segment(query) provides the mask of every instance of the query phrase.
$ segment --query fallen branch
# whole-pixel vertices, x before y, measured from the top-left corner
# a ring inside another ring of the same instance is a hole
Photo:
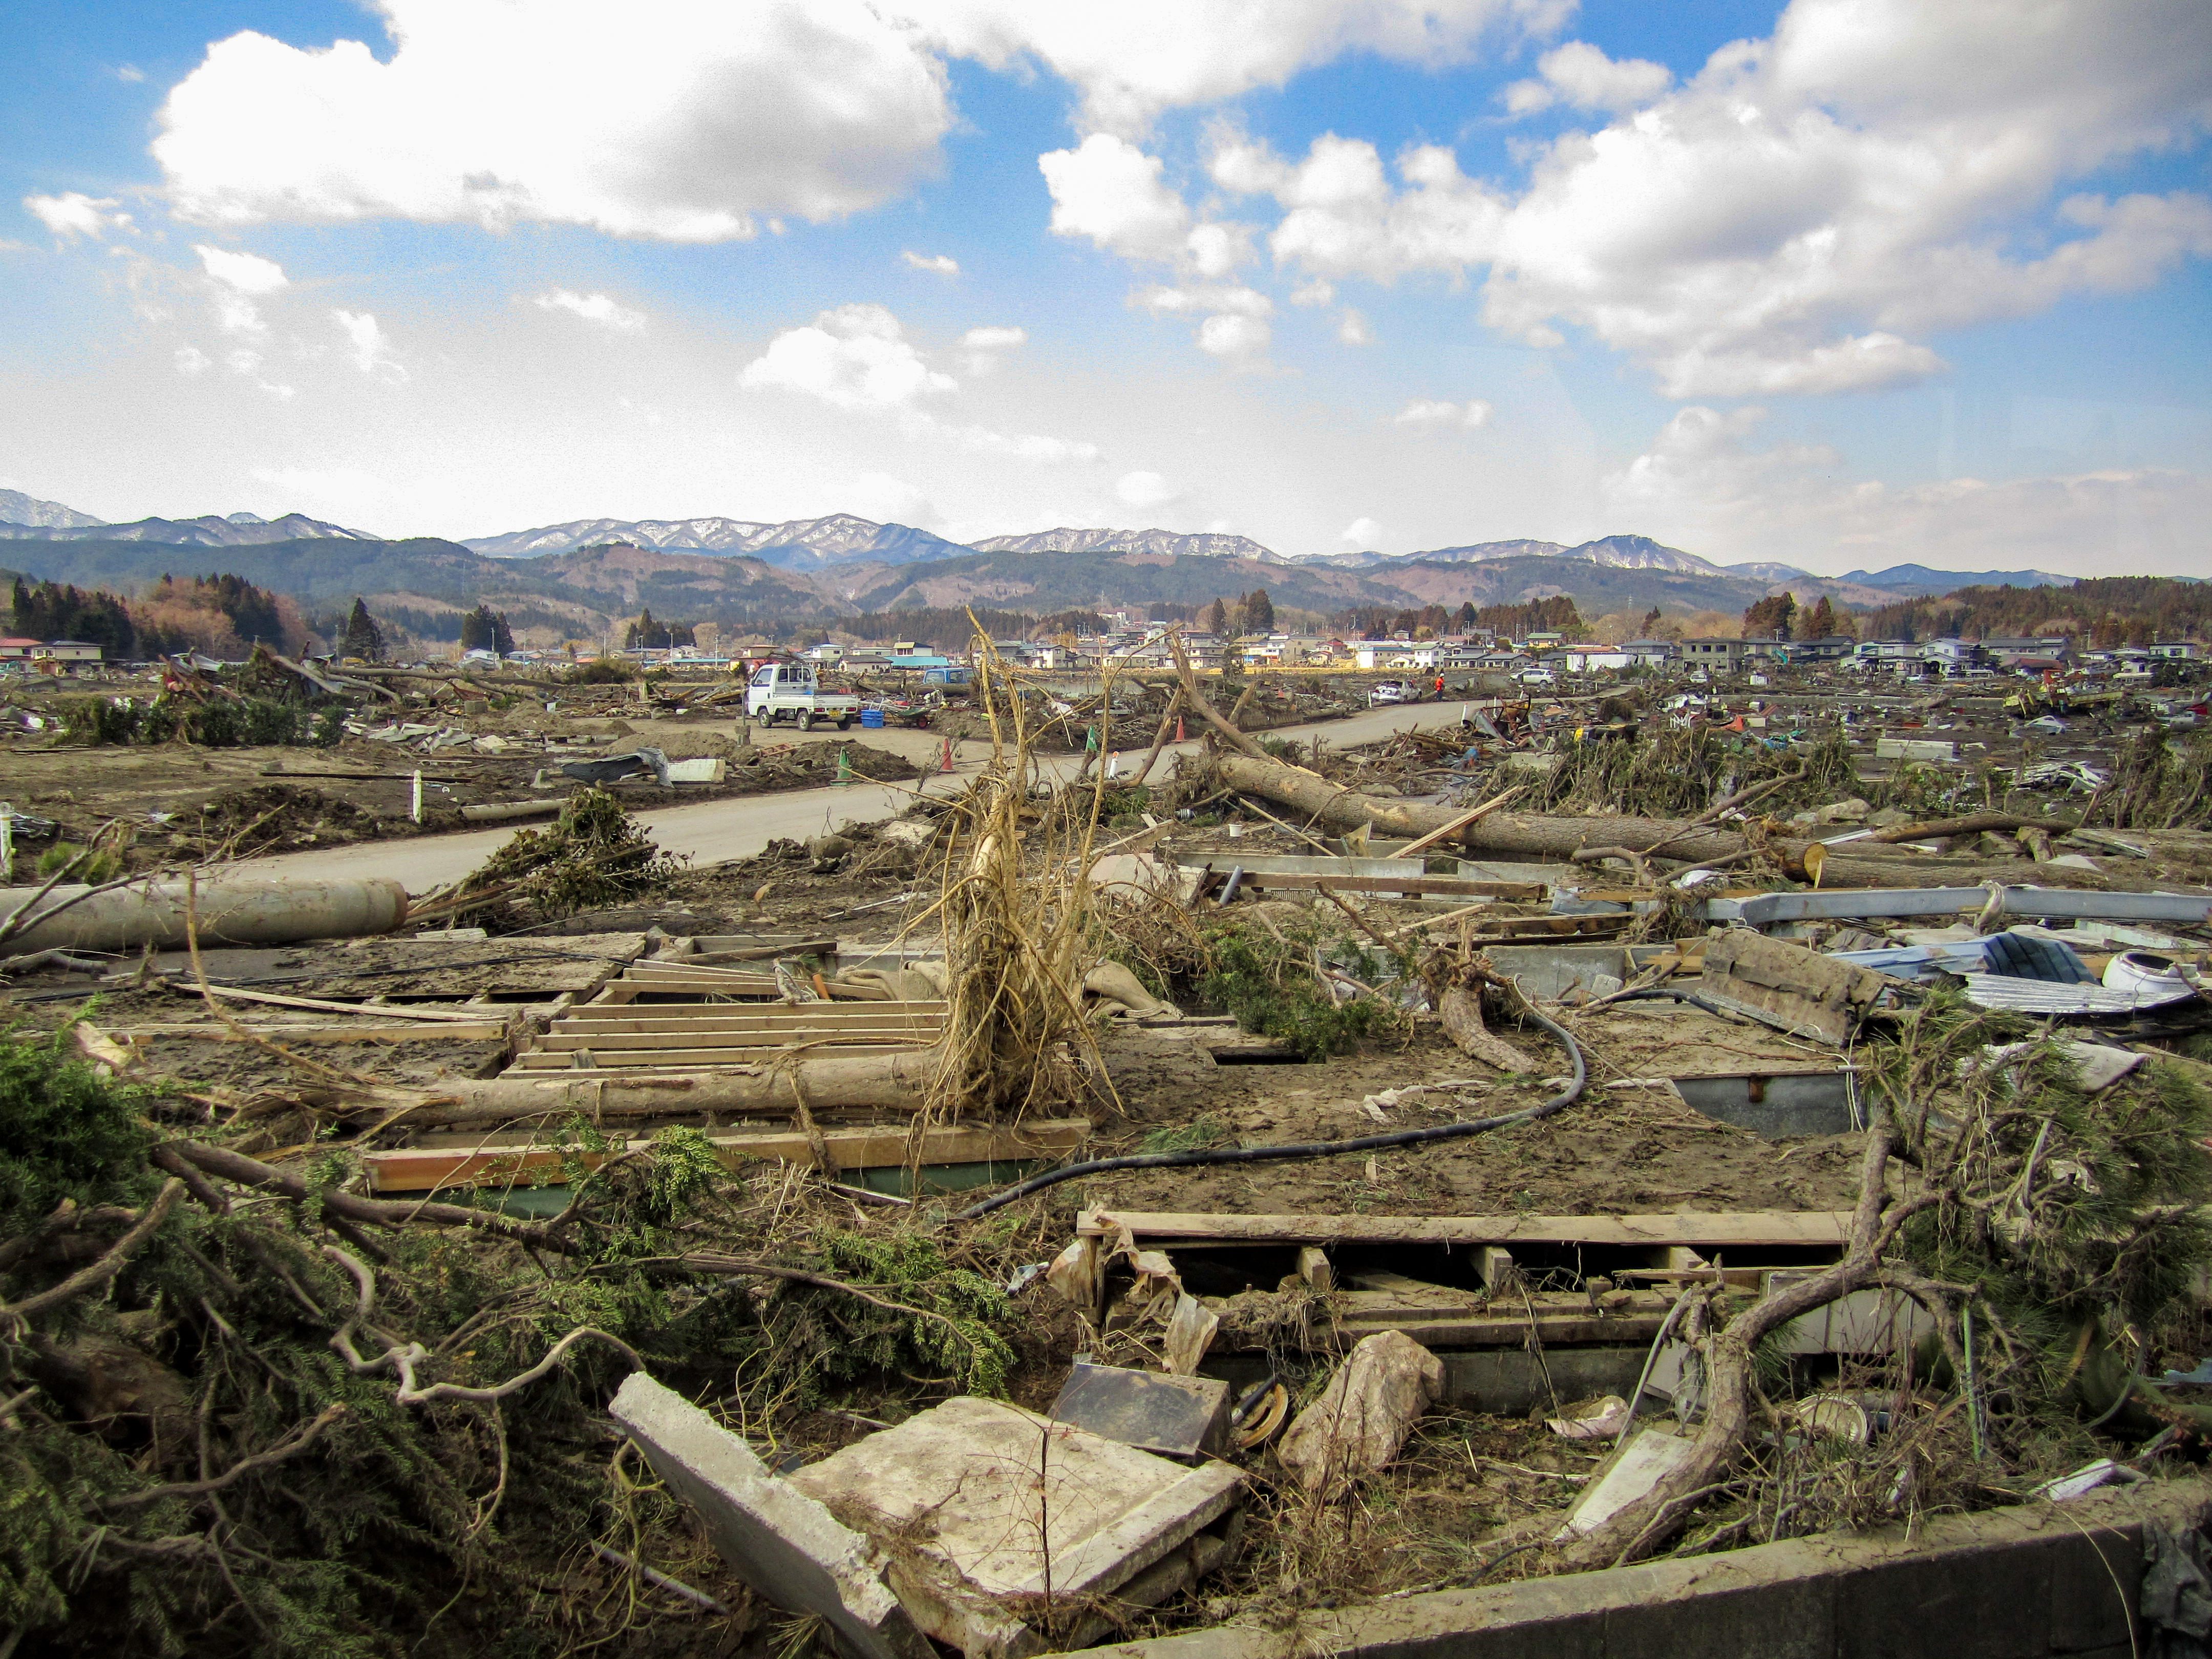
[[[51,1287],[13,1305],[0,1304],[0,1326],[17,1325],[40,1313],[106,1285],[154,1235],[185,1191],[183,1182],[173,1178],[166,1182],[132,1228],[93,1262]]]
[[[1704,1424],[1686,1460],[1601,1524],[1562,1547],[1561,1564],[1571,1571],[1608,1567],[1638,1558],[1660,1545],[1687,1516],[1693,1499],[1714,1489],[1747,1441],[1751,1430],[1756,1348],[1766,1336],[1794,1319],[1892,1277],[1910,1295],[1914,1288],[1882,1259],[1907,1219],[1938,1201],[1940,1194],[1928,1191],[1885,1205],[1885,1177],[1895,1133],[1887,1108],[1875,1104],[1869,1123],[1860,1191],[1844,1260],[1815,1275],[1771,1291],[1709,1336],[1693,1338],[1704,1347],[1707,1382]]]
[[[2078,827],[2076,821],[1996,811],[1987,811],[1952,818],[1898,825],[1874,831],[1856,839],[1871,844],[1891,844],[1989,831],[2010,831],[2033,828],[2046,833],[2064,834]]]
[[[1427,832],[1398,850],[1394,857],[1415,857],[1431,846],[1469,827],[1509,803],[1524,792],[1526,786],[1516,786],[1468,811],[1443,826]]]
[[[295,1202],[319,1201],[330,1213],[347,1220],[395,1229],[411,1223],[465,1226],[566,1254],[574,1248],[541,1225],[520,1222],[493,1212],[449,1204],[390,1202],[371,1200],[336,1189],[313,1190],[298,1176],[232,1151],[188,1140],[173,1140],[156,1151],[167,1152],[209,1175],[244,1186],[273,1193]]]
[[[955,1321],[944,1315],[884,1298],[842,1279],[802,1269],[708,1253],[690,1253],[678,1259],[681,1266],[696,1272],[720,1276],[773,1278],[838,1291],[882,1310],[943,1324],[974,1347],[974,1338]]]
[[[398,1405],[419,1405],[447,1399],[486,1403],[507,1397],[549,1373],[569,1348],[586,1338],[603,1341],[617,1349],[637,1370],[644,1370],[643,1361],[628,1344],[607,1332],[590,1326],[578,1327],[557,1341],[535,1365],[500,1384],[482,1388],[442,1382],[423,1387],[418,1384],[413,1367],[434,1357],[418,1342],[390,1345],[376,1359],[364,1359],[352,1342],[353,1332],[374,1311],[374,1280],[370,1268],[346,1251],[325,1244],[324,1252],[343,1267],[356,1283],[356,1311],[330,1340],[330,1346],[356,1375],[370,1375],[391,1366],[401,1381],[394,1397]]]
[[[1194,710],[1230,744],[1243,755],[1273,766],[1280,765],[1255,740],[1217,712],[1200,691],[1179,635],[1170,632],[1168,640],[1183,696]]]
[[[173,1483],[98,1500],[101,1507],[110,1510],[140,1507],[173,1498],[198,1497],[222,1492],[246,1474],[280,1464],[309,1448],[327,1427],[346,1414],[347,1407],[340,1401],[326,1407],[309,1423],[299,1426],[270,1449],[243,1459],[218,1476],[195,1481]]]

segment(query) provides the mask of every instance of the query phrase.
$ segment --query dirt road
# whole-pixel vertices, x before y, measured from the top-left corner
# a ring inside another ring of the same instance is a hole
[[[639,817],[662,848],[704,865],[750,857],[778,837],[807,838],[848,820],[872,821],[896,816],[907,807],[912,787],[863,784],[702,802],[647,811]],[[479,865],[514,832],[506,828],[298,853],[245,861],[236,867],[258,873],[320,877],[374,875],[395,878],[417,894],[458,878]],[[1455,725],[1462,716],[1460,702],[1376,708],[1345,720],[1280,729],[1268,735],[1304,740],[1319,732],[1334,747],[1368,743],[1401,731]],[[1069,776],[1080,763],[1079,757],[1058,757],[1043,763],[1049,775]],[[961,786],[958,774],[926,781],[932,793],[946,793]],[[1199,744],[1170,745],[1170,752],[1195,752]],[[981,745],[965,745],[972,755]]]

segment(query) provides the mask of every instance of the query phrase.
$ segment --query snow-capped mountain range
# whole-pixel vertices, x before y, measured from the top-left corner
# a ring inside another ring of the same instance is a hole
[[[664,552],[749,556],[782,569],[809,574],[848,566],[900,567],[996,554],[1097,553],[1229,559],[1265,564],[1361,571],[1418,564],[1483,564],[1531,559],[1575,560],[1610,568],[1773,583],[1800,581],[1872,589],[1895,598],[1942,592],[1970,584],[2069,585],[2073,579],[2040,571],[1946,572],[1912,563],[1826,579],[1785,562],[1763,561],[1723,566],[1639,535],[1615,534],[1572,546],[1535,539],[1502,540],[1393,554],[1373,551],[1283,555],[1247,537],[1216,532],[1066,527],[956,543],[922,529],[842,514],[773,522],[715,517],[635,520],[594,518],[462,540],[460,544],[482,556],[522,561],[620,544]],[[110,524],[64,505],[0,489],[0,541],[130,541],[204,546],[241,546],[308,539],[380,540],[375,535],[293,513],[271,520],[250,513]]]

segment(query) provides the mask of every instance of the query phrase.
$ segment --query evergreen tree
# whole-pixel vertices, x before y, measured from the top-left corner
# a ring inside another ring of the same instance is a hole
[[[492,611],[488,605],[481,603],[475,610],[463,617],[459,642],[463,650],[486,650],[505,656],[514,650],[513,636],[505,613]]]
[[[1820,597],[1800,630],[1801,637],[1814,640],[1827,638],[1839,631],[1830,597],[1824,593]]]
[[[1770,638],[1786,641],[1792,637],[1791,623],[1796,611],[1796,603],[1792,593],[1785,592],[1780,595],[1771,595],[1756,602],[1744,612],[1742,620],[1743,634],[1747,638]]]
[[[1231,623],[1227,606],[1223,599],[1218,597],[1206,614],[1204,627],[1206,631],[1217,636],[1226,637],[1231,634]]]
[[[1644,615],[1640,628],[1642,635],[1648,639],[1662,619],[1662,614],[1660,607],[1655,605]]]
[[[386,641],[382,629],[368,609],[363,599],[356,595],[344,625],[339,648],[341,656],[355,658],[368,662],[380,661],[386,653]]]
[[[1257,588],[1243,600],[1245,632],[1263,635],[1273,633],[1275,627],[1275,611],[1271,598],[1264,588]]]
[[[671,645],[671,629],[653,617],[649,606],[643,609],[638,617],[630,623],[625,635],[624,649],[665,649]]]

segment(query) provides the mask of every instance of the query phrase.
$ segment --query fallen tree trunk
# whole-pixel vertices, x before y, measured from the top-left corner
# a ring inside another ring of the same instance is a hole
[[[1897,843],[1988,831],[2012,831],[2033,827],[2048,833],[2065,834],[2077,827],[2077,820],[2030,816],[1999,811],[1986,811],[1953,818],[1899,825],[1874,831],[1862,838],[1864,843]]]
[[[52,949],[118,953],[185,945],[188,910],[194,913],[200,944],[273,945],[390,933],[408,920],[408,899],[402,884],[387,878],[317,878],[242,877],[218,873],[202,878],[192,890],[185,880],[151,878],[94,891],[79,885],[0,890],[0,916],[21,915],[21,927],[9,943],[28,952]]]
[[[932,1047],[894,1054],[799,1060],[737,1070],[656,1077],[570,1077],[560,1072],[514,1073],[483,1079],[441,1079],[435,1099],[406,1114],[409,1126],[421,1128],[483,1125],[542,1115],[580,1114],[590,1119],[651,1115],[683,1115],[696,1113],[790,1115],[802,1097],[814,1112],[844,1109],[917,1109],[943,1062],[940,1051]]]
[[[1738,857],[1753,844],[1737,831],[1674,821],[1604,815],[1577,817],[1497,811],[1469,825],[1453,841],[1469,855],[1541,861],[1571,861],[1577,852],[1590,848],[1661,847],[1667,860],[1700,865]],[[1340,832],[1368,826],[1376,832],[1413,838],[1448,828],[1462,813],[1449,806],[1372,797],[1342,787],[1312,772],[1273,760],[1237,754],[1217,759],[1218,775],[1229,787],[1280,803]],[[2141,882],[2117,879],[2098,872],[2014,860],[1877,858],[1855,854],[1850,842],[1825,848],[1821,885],[1891,887],[1971,886],[1991,880],[2014,882],[2032,878],[2041,885],[2103,891],[2139,891]],[[1774,837],[1765,846],[1794,879],[1810,879],[1804,865],[1805,851],[1818,842]]]

